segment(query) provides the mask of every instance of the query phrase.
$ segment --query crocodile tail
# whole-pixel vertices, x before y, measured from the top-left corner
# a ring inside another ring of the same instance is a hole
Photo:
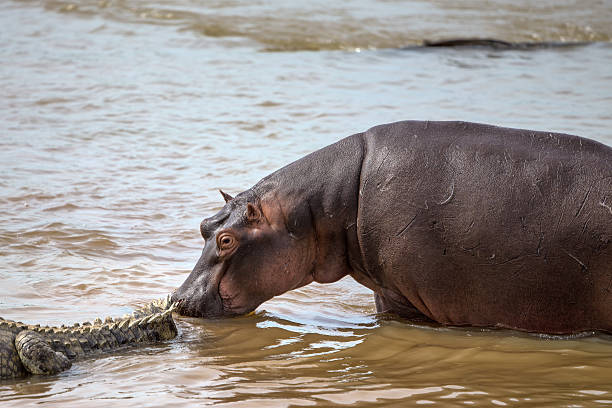
[[[24,366],[28,371],[34,374],[41,374],[48,375],[55,374],[70,368],[72,364],[63,353],[54,351],[41,335],[36,332],[29,330],[24,330],[17,335],[15,339],[15,347]]]

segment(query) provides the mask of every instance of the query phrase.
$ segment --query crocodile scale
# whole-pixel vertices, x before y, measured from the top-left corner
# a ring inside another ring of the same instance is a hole
[[[54,327],[26,324],[0,318],[0,380],[25,377],[31,374],[49,375],[58,373],[70,367],[74,360],[120,349],[137,344],[158,342],[174,338],[178,332],[171,313],[175,307],[169,297],[154,301],[121,318],[115,319],[108,317],[103,321],[99,318],[92,322],[77,323],[70,327]]]

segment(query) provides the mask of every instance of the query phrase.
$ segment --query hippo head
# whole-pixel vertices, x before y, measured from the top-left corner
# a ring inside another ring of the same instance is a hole
[[[205,242],[201,257],[184,283],[172,295],[172,300],[179,303],[177,312],[188,316],[212,318],[241,315],[252,311],[263,302],[289,290],[303,286],[313,281],[316,241],[309,227],[310,219],[307,213],[302,217],[293,213],[294,222],[288,225],[288,214],[276,197],[261,198],[250,189],[233,198],[222,192],[226,202],[223,208],[215,215],[202,221],[200,229]]]

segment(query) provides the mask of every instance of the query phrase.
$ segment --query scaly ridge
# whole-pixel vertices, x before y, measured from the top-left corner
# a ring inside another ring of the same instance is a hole
[[[171,314],[176,306],[168,297],[153,301],[137,309],[130,315],[115,319],[111,317],[97,318],[91,322],[76,323],[69,327],[62,325],[58,327],[43,326],[39,324],[31,325],[0,318],[0,379],[19,378],[31,373],[40,374],[54,374],[68,368],[74,360],[104,352],[108,352],[136,344],[157,342],[172,339],[177,335],[177,329]]]

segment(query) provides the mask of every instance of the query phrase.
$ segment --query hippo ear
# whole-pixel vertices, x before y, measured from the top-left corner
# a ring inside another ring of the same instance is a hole
[[[248,203],[247,206],[246,212],[246,216],[248,221],[257,221],[259,220],[261,216],[261,212],[258,207],[252,204],[253,203]]]
[[[232,200],[233,198],[232,196],[228,194],[221,190],[219,190],[219,191],[223,197],[226,203]]]

